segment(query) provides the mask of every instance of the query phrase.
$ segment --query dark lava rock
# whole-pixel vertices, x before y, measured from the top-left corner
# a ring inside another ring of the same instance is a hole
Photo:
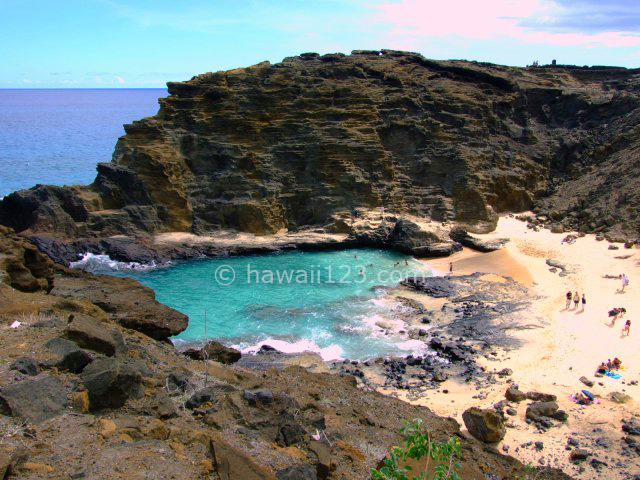
[[[551,401],[547,402],[537,402],[533,403],[527,407],[526,413],[525,417],[531,420],[536,421],[541,420],[541,417],[550,417],[554,415],[558,410],[558,405],[554,402]]]
[[[587,450],[581,449],[577,449],[573,450],[570,457],[571,461],[579,461],[586,460],[587,458],[590,454]]]
[[[480,409],[476,407],[472,407],[463,413],[463,421],[470,434],[476,438],[486,443],[494,443],[500,441],[505,436],[506,430],[502,417],[493,410],[489,409]]]
[[[444,372],[442,371],[438,371],[433,374],[433,380],[437,382],[443,382],[447,380],[448,379],[448,375]]]
[[[55,377],[47,376],[36,380],[26,381],[5,386],[0,389],[0,413],[21,418],[33,423],[38,423],[64,413],[68,404],[67,393],[61,381]]]
[[[513,402],[519,402],[523,401],[528,398],[525,393],[519,390],[516,385],[512,385],[506,390],[505,395],[506,399]]]
[[[225,364],[231,364],[237,362],[241,357],[241,352],[233,348],[227,347],[216,341],[210,341],[203,347],[199,349],[189,349],[184,351],[183,354],[197,360],[203,360],[207,359],[219,362]]]
[[[515,409],[511,408],[507,408],[506,411],[507,414],[511,416],[513,416],[517,415],[517,411]]]
[[[282,446],[289,446],[301,443],[304,439],[306,432],[302,426],[296,423],[286,423],[279,427],[275,441]]]
[[[10,370],[17,371],[26,375],[32,376],[36,376],[39,372],[39,368],[37,363],[32,358],[26,357],[19,358],[10,365]]]
[[[316,468],[310,465],[295,465],[287,468],[276,472],[276,480],[317,480]]]
[[[67,370],[73,373],[79,373],[93,360],[91,356],[74,342],[61,338],[54,338],[45,345],[47,349],[53,353],[55,357],[51,365],[63,370]]]
[[[160,392],[145,400],[145,401],[140,409],[140,413],[162,419],[173,418],[178,415],[178,409],[174,402],[166,393],[161,391]]]
[[[98,321],[90,317],[82,315],[76,315],[68,325],[64,333],[65,337],[74,342],[81,347],[89,349],[112,357],[117,352],[124,350],[124,343],[121,336],[115,332],[112,332],[103,327]]]
[[[273,394],[271,390],[267,389],[255,389],[253,390],[244,390],[243,395],[244,399],[252,406],[265,405],[272,403],[273,399]]]
[[[260,348],[256,353],[258,354],[271,353],[282,353],[279,351],[275,348],[269,345],[263,344]]]
[[[510,240],[508,239],[482,240],[471,235],[463,229],[459,228],[455,228],[450,233],[451,239],[460,244],[469,248],[482,252],[492,252],[500,249]]]
[[[98,410],[104,408],[121,408],[128,399],[134,399],[143,397],[142,376],[139,370],[133,365],[111,358],[103,358],[94,361],[83,370],[81,377],[89,395],[91,410]]]
[[[593,387],[594,384],[595,383],[584,376],[583,376],[578,380],[587,386],[589,387]]]
[[[187,372],[173,372],[168,375],[166,379],[166,383],[167,387],[171,390],[176,390],[184,392],[191,386],[190,378],[191,374]]]
[[[556,396],[552,394],[548,394],[537,392],[527,392],[526,394],[526,398],[533,401],[538,402],[554,402],[558,399],[557,398]]]
[[[185,406],[190,409],[194,409],[208,403],[212,402],[221,395],[222,391],[214,386],[209,386],[195,392],[190,398],[186,401]]]

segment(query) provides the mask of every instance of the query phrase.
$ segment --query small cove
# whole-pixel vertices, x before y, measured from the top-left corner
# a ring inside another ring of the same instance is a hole
[[[385,287],[394,286],[411,274],[431,275],[429,269],[409,256],[381,249],[350,249],[334,251],[314,252],[293,251],[267,255],[208,258],[177,262],[168,267],[143,270],[120,269],[112,262],[109,270],[105,270],[105,264],[95,261],[86,267],[95,271],[133,278],[154,290],[159,301],[189,316],[189,327],[172,340],[176,343],[199,343],[206,338],[218,340],[247,352],[256,351],[263,343],[285,352],[315,351],[326,360],[345,359],[362,359],[385,355],[406,355],[425,351],[425,344],[399,333],[406,326],[396,318],[405,306],[384,296]],[[387,326],[386,332],[380,328],[380,324]]]

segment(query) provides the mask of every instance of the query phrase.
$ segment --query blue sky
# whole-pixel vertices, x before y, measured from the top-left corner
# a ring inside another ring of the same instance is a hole
[[[585,65],[601,64],[640,67],[640,0],[228,0],[0,0],[0,30],[2,37],[0,51],[0,88],[91,87],[163,87],[167,81],[185,80],[196,74],[251,65],[266,60],[276,63],[284,57],[310,51],[323,53],[385,48],[417,51],[430,58],[442,59],[455,58],[524,66],[534,60]]]

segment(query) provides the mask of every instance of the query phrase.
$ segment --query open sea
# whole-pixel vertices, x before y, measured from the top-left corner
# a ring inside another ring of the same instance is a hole
[[[36,184],[70,185],[91,183],[96,175],[96,163],[110,161],[117,138],[124,134],[123,125],[138,119],[156,114],[158,110],[158,98],[167,96],[167,89],[0,89],[0,197],[19,189],[28,188]]]
[[[132,277],[155,290],[158,300],[188,315],[190,326],[173,341],[195,343],[214,338],[249,353],[266,343],[284,352],[315,351],[327,360],[346,358],[362,359],[385,355],[401,355],[424,353],[426,346],[422,341],[408,339],[403,333],[406,327],[400,319],[404,306],[385,297],[383,287],[393,286],[410,274],[432,274],[426,265],[398,253],[372,249],[360,249],[326,252],[295,252],[247,257],[196,259],[162,267],[122,264],[102,255],[87,255],[73,265],[100,273]],[[166,89],[43,89],[39,90],[0,90],[0,197],[18,189],[28,188],[38,183],[59,185],[88,184],[94,180],[96,163],[110,161],[117,140],[124,132],[122,125],[156,113],[158,108],[157,98],[167,96]],[[232,270],[235,277],[228,285],[217,277],[219,272],[225,273],[223,280],[228,279]],[[260,273],[247,275],[249,270]]]

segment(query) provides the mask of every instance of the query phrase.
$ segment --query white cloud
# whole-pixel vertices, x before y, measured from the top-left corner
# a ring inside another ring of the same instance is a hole
[[[564,46],[584,46],[627,47],[640,46],[640,36],[625,30],[615,30],[612,24],[609,30],[586,33],[567,28],[561,30],[558,18],[567,18],[567,7],[551,0],[450,0],[446,1],[434,0],[401,0],[400,2],[379,4],[374,7],[377,12],[372,21],[390,25],[390,36],[403,37],[411,43],[411,39],[442,37],[452,37],[482,40],[486,39],[507,38],[531,44],[542,44]],[[580,10],[574,9],[574,15],[579,15]],[[548,27],[555,23],[554,29]]]

